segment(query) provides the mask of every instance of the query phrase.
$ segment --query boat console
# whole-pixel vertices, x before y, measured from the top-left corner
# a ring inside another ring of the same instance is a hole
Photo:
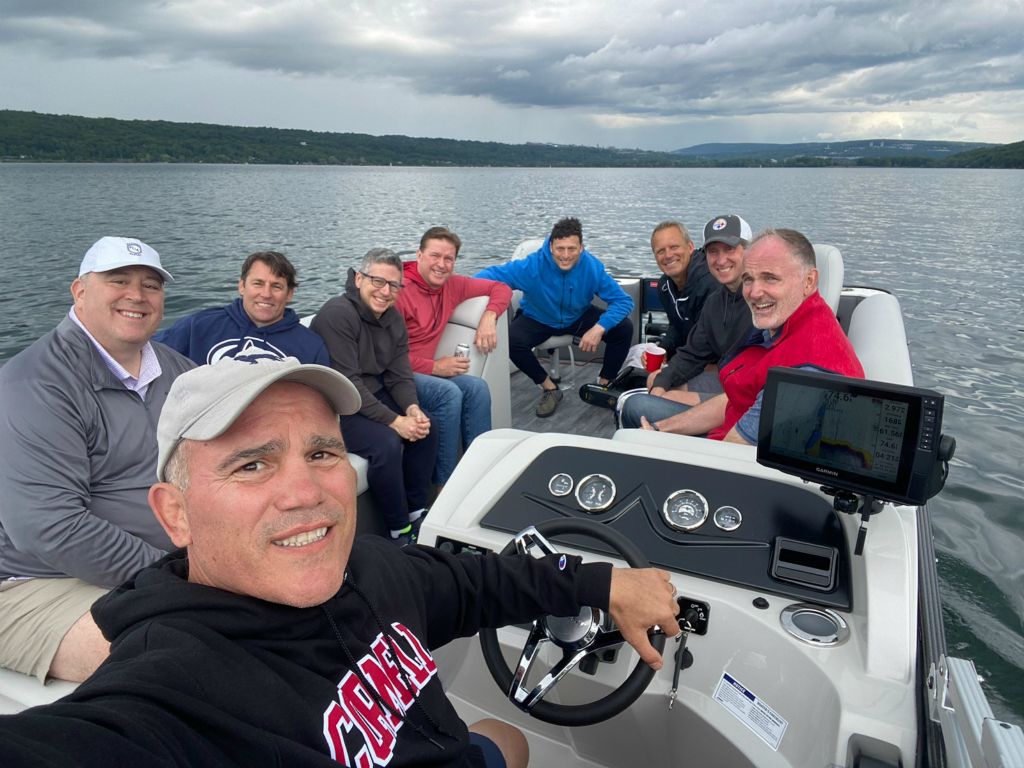
[[[550,618],[527,628],[508,627],[475,640],[460,640],[434,652],[450,695],[465,719],[493,716],[514,722],[545,748],[544,764],[617,766],[664,760],[711,765],[913,765],[919,731],[917,629],[917,505],[940,489],[952,445],[940,435],[942,399],[936,392],[815,373],[773,372],[762,416],[765,444],[759,448],[639,430],[620,430],[610,439],[498,429],[476,440],[431,511],[420,536],[449,551],[522,550],[540,541],[541,551],[568,551],[624,563],[610,536],[589,535],[587,527],[622,535],[651,564],[669,571],[679,592],[684,643],[665,645],[665,667],[636,691],[636,655],[629,647],[609,648],[606,616],[573,617],[568,639]],[[581,651],[575,636],[585,628],[597,638],[594,652]],[[534,661],[545,656],[550,671],[529,683]],[[593,723],[595,710],[612,718],[605,724],[565,728],[565,724]],[[623,707],[617,694],[628,687],[636,700]],[[871,538],[861,532],[872,514]]]

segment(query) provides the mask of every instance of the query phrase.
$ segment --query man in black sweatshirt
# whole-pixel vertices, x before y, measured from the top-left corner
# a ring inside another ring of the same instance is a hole
[[[651,422],[665,419],[722,392],[717,373],[704,370],[710,364],[717,364],[735,344],[747,337],[753,327],[751,315],[741,292],[744,249],[753,237],[749,224],[738,215],[714,216],[704,227],[704,247],[708,269],[721,286],[706,299],[694,326],[686,340],[661,370],[650,375],[647,382],[649,392],[633,391],[622,394],[617,405],[622,428],[638,428],[643,415]]]
[[[567,556],[451,556],[429,547],[396,548],[374,535],[355,542],[355,480],[338,426],[338,416],[358,411],[361,399],[352,384],[338,371],[288,360],[227,360],[180,375],[168,396],[158,428],[158,483],[149,490],[150,506],[178,549],[93,605],[94,619],[112,644],[110,657],[90,679],[59,702],[0,719],[3,766],[333,766],[338,765],[525,766],[529,752],[520,730],[490,718],[467,728],[446,696],[429,650],[484,627],[527,621],[544,614],[575,615],[583,605],[608,609],[623,635],[653,668],[663,663],[645,633],[655,623],[676,634],[674,590],[665,571],[620,569]]]

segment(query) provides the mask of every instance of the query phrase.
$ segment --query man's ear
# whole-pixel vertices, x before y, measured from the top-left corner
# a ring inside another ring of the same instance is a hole
[[[162,482],[152,485],[148,494],[149,504],[159,522],[173,543],[179,548],[187,546],[192,543],[191,534],[184,495],[178,488],[169,483]]]
[[[239,295],[244,295],[244,288],[245,284],[244,279],[240,279],[238,283],[238,291]]]
[[[84,290],[85,282],[80,276],[73,281],[70,287],[70,291],[73,298],[73,302],[77,305],[78,300]]]
[[[805,298],[818,289],[819,273],[816,268],[810,268],[804,281],[803,295]]]

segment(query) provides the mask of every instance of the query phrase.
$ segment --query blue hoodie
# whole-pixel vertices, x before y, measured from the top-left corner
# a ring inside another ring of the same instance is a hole
[[[609,305],[597,321],[607,331],[619,324],[632,310],[634,302],[608,273],[602,262],[586,250],[582,251],[579,260],[570,270],[564,271],[557,265],[550,250],[550,236],[540,249],[523,258],[487,268],[476,274],[477,278],[499,281],[523,292],[520,308],[526,317],[554,329],[568,328],[581,317],[596,295]]]
[[[170,327],[157,333],[153,339],[171,347],[199,364],[213,363],[223,357],[234,357],[244,351],[247,357],[296,357],[303,363],[314,363],[330,367],[330,358],[323,339],[300,323],[298,315],[291,309],[286,309],[282,319],[272,324],[261,327],[252,322],[242,305],[242,298],[238,299],[226,306],[206,309],[181,318]]]

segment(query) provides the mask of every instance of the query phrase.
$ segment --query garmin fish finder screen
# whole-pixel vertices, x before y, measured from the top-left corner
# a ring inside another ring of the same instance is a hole
[[[893,482],[897,480],[908,419],[908,403],[879,397],[786,383],[779,386],[776,398],[771,443],[772,453],[812,462],[819,466],[873,477],[883,482]]]

